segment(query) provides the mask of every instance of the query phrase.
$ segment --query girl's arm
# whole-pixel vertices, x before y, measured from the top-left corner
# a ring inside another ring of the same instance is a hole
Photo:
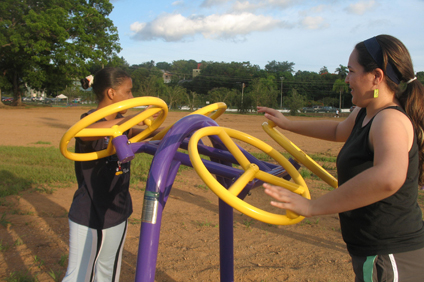
[[[270,203],[279,208],[291,210],[303,216],[311,216],[338,213],[359,208],[374,203],[390,196],[397,192],[405,181],[408,167],[409,151],[412,145],[413,135],[412,125],[405,115],[395,110],[385,110],[376,116],[371,127],[370,134],[370,144],[374,152],[374,165],[351,179],[338,188],[315,200],[308,200],[283,188],[264,184],[265,192],[277,200]]]
[[[122,124],[136,116],[144,112],[144,111],[138,113],[121,118],[118,119],[114,119],[116,115],[112,117],[109,117],[109,119],[105,121],[99,122],[92,124],[86,128],[110,128],[115,125],[119,125]],[[130,129],[129,138],[130,138],[136,135],[142,131],[143,129],[132,128]],[[94,141],[104,137],[81,137],[82,142],[83,141]],[[156,118],[160,115],[160,111],[151,117]],[[139,126],[143,126],[145,122],[140,122],[142,123],[136,124]],[[149,137],[151,137],[158,133],[157,130]],[[151,107],[150,105],[149,107],[145,109],[147,109]]]
[[[110,128],[115,125],[120,125],[137,115],[136,113],[135,115],[131,115],[121,118],[116,119],[112,119],[104,121],[94,123],[86,127],[89,128]],[[95,136],[97,137],[80,137],[81,140],[85,142],[88,141],[94,141],[103,138],[103,137]],[[144,123],[140,123],[139,125],[144,125]]]
[[[265,113],[265,117],[274,122],[281,128],[292,132],[307,136],[330,141],[343,142],[347,140],[354,125],[355,120],[360,108],[356,107],[354,111],[349,116],[347,119],[341,122],[329,120],[300,121],[293,121],[288,119],[281,113],[277,110],[265,107],[258,107],[258,112],[262,112]]]

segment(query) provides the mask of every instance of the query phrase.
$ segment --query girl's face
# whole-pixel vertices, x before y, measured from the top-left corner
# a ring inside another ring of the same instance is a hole
[[[113,89],[115,93],[114,94],[113,101],[114,103],[129,99],[133,98],[132,91],[132,80],[131,78],[127,78],[123,80],[122,84],[118,86]]]
[[[348,67],[349,72],[345,80],[346,83],[348,83],[351,89],[352,99],[352,103],[360,107],[366,107],[368,99],[373,99],[373,95],[374,87],[373,81],[376,77],[371,73],[365,72],[363,66],[359,64],[358,59],[358,53],[355,48],[351,54],[349,58]]]
[[[132,91],[132,79],[130,78],[126,78],[122,83],[122,84],[118,86],[113,89],[114,93],[112,102],[115,103],[129,99],[133,98]],[[123,114],[128,110],[123,110],[125,111],[123,111],[119,113]]]

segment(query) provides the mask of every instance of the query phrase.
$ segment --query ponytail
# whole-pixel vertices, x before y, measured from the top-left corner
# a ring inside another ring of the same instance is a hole
[[[422,186],[424,185],[424,87],[419,80],[414,80],[406,84],[405,90],[397,95],[400,102],[405,111],[413,123],[415,132],[417,137],[417,141],[419,149],[419,185]]]

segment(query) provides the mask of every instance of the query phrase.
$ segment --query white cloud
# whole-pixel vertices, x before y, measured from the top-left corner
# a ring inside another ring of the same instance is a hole
[[[204,0],[200,6],[205,8],[209,8],[214,6],[218,6],[224,4],[228,2],[230,2],[230,0]]]
[[[301,26],[307,29],[321,29],[329,27],[329,25],[325,22],[323,18],[319,16],[315,17],[307,16],[300,22]]]
[[[196,35],[200,34],[209,39],[222,39],[239,40],[251,33],[257,31],[266,31],[283,27],[290,27],[286,23],[276,20],[269,16],[259,15],[255,15],[251,13],[231,14],[225,14],[221,15],[215,14],[207,16],[199,16],[185,17],[180,14],[171,14],[165,13],[148,23],[142,23],[136,22],[131,25],[130,29],[136,33],[132,37],[137,40],[147,41],[159,39],[163,39],[166,41],[182,41],[188,38],[192,38]]]
[[[172,4],[172,6],[177,6],[185,4],[184,3],[184,1],[182,0],[177,0],[179,1],[174,1]]]
[[[271,10],[276,8],[283,9],[287,8],[299,2],[299,0],[267,0],[239,1],[237,0],[233,6],[232,9],[235,11],[248,11],[252,12],[257,10],[260,9],[266,9]]]
[[[370,0],[368,1],[361,1],[354,4],[350,4],[345,10],[349,13],[360,15],[363,15],[367,10],[371,10],[376,4],[376,1],[374,0]]]

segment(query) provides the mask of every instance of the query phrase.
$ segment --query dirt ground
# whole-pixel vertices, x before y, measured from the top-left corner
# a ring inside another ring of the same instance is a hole
[[[332,215],[309,218],[296,225],[288,226],[274,226],[257,221],[234,211],[234,281],[318,281],[333,282],[353,281],[349,255],[341,238],[337,215]],[[204,184],[192,168],[179,174],[174,183],[171,194],[163,213],[155,281],[220,281],[219,267],[218,198]],[[7,197],[0,205],[0,214],[6,214],[5,219],[11,223],[6,226],[0,225],[0,277],[5,280],[15,271],[32,273],[40,281],[60,281],[58,277],[62,278],[66,271],[68,247],[68,226],[67,215],[76,185],[59,188],[52,194],[27,191],[18,196]],[[67,129],[75,123],[87,107],[0,109],[0,127],[3,133],[0,139],[0,145],[25,146],[58,146],[61,138]],[[143,191],[132,192],[134,206],[124,250],[121,281],[134,281],[135,276],[143,198]],[[276,148],[280,147],[260,128],[266,118],[258,115],[224,114],[216,120],[220,126],[231,127],[256,137]],[[287,132],[282,132],[295,144],[309,154],[319,153],[335,156],[342,145],[303,137]],[[253,190],[246,200],[250,203],[271,212],[280,212],[269,205],[270,198],[264,194],[262,187]],[[323,181],[306,179],[313,198],[329,191],[328,186]],[[170,112],[163,125],[171,124],[187,114],[182,112]],[[37,143],[51,143],[51,145],[37,145]],[[303,120],[308,117],[296,117]]]

